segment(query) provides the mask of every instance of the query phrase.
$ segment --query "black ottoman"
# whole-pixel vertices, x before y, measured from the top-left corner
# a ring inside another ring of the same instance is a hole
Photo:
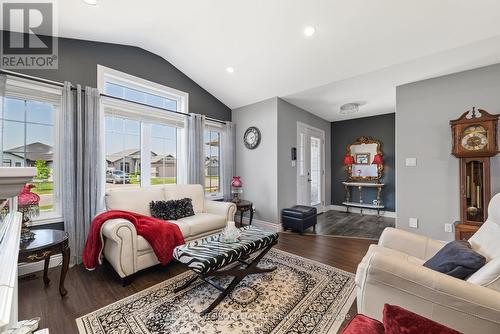
[[[297,205],[290,208],[283,209],[281,214],[282,216],[282,224],[284,230],[290,229],[294,231],[298,231],[301,235],[309,227],[313,226],[315,231],[315,227],[317,220],[317,211],[315,207],[305,206],[301,205]]]

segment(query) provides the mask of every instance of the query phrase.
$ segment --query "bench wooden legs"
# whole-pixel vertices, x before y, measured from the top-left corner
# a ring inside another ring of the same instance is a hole
[[[277,267],[265,268],[257,267],[260,261],[277,242],[277,240],[265,248],[261,252],[253,261],[247,262],[241,259],[239,261],[244,267],[237,266],[233,268],[200,274],[195,274],[184,284],[173,291],[176,293],[188,287],[199,278],[221,291],[219,295],[211,304],[211,305],[201,312],[202,316],[212,311],[227,295],[231,293],[240,282],[248,275],[266,273],[274,271]],[[209,279],[211,277],[215,277],[217,276],[232,276],[234,277],[229,285],[225,288],[220,287],[218,284]]]

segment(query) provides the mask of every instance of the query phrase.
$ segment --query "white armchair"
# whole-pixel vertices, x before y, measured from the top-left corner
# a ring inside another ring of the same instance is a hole
[[[384,303],[395,304],[442,324],[464,333],[500,334],[500,193],[492,198],[488,209],[489,218],[469,241],[474,249],[488,259],[486,265],[465,280],[460,280],[424,267],[423,263],[437,253],[446,243],[397,229],[388,228],[384,231],[377,245],[372,245],[358,267],[356,276],[358,312],[373,318],[381,320]]]

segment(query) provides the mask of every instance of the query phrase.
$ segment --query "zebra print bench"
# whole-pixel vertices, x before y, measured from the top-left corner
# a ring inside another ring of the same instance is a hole
[[[217,288],[221,293],[213,303],[208,308],[201,312],[202,315],[207,313],[214,309],[237,285],[244,277],[250,274],[265,273],[275,270],[277,268],[259,268],[258,264],[262,257],[278,242],[278,233],[272,232],[267,232],[251,226],[241,228],[240,241],[233,243],[228,243],[221,240],[222,234],[217,234],[193,241],[181,246],[176,247],[173,254],[174,258],[188,267],[196,274],[174,291],[178,292],[186,288],[199,278]],[[214,276],[233,276],[233,279],[227,288],[223,288],[208,278]],[[222,270],[220,269],[238,261],[244,265]],[[250,262],[245,261],[250,255],[260,251],[261,253]]]

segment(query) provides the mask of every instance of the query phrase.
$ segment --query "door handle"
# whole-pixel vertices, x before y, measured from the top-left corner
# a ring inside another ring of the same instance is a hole
[[[313,180],[309,178],[308,177],[307,182],[311,182]]]

